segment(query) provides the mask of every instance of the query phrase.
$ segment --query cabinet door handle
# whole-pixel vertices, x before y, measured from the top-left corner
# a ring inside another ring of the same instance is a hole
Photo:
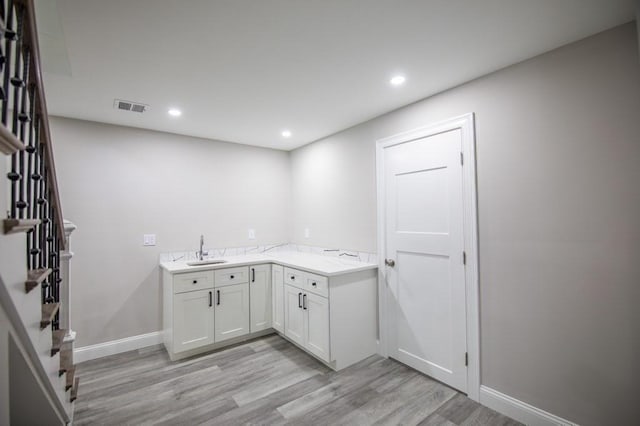
[[[252,270],[252,282],[255,282],[255,268],[250,269]]]
[[[307,296],[305,293],[303,296],[303,309],[306,310],[307,310]]]
[[[212,302],[212,293],[213,292],[209,291],[209,307],[212,307],[213,303]]]
[[[298,297],[299,301],[299,308],[302,308],[302,301],[301,296],[302,298],[302,293],[299,293]]]
[[[217,290],[217,305],[220,305],[221,301],[220,290]]]

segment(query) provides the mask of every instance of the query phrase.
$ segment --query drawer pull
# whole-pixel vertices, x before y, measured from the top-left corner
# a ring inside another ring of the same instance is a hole
[[[295,281],[295,276],[291,276],[290,280],[291,279],[293,281]]]
[[[316,287],[317,285],[316,281],[315,283],[314,281],[312,284],[313,287]]]
[[[197,280],[193,280],[193,284],[197,284],[198,281]]]
[[[234,275],[230,275],[230,279],[234,279]]]

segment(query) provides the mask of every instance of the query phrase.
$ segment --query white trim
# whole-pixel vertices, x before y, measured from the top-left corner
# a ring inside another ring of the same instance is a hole
[[[492,409],[508,416],[518,421],[530,426],[551,426],[556,425],[577,426],[577,424],[557,416],[488,387],[482,385],[480,388],[480,403]]]
[[[162,331],[154,332],[125,338],[74,349],[74,361],[78,363],[103,357],[160,344],[162,343]]]
[[[476,174],[474,113],[469,113],[464,115],[401,133],[376,141],[377,210],[377,235],[379,288],[380,336],[379,354],[386,357],[389,353],[389,343],[387,325],[389,321],[388,315],[385,270],[384,260],[386,257],[384,191],[384,148],[398,144],[460,128],[462,135],[462,150],[464,158],[463,173],[463,211],[464,249],[467,255],[467,264],[465,270],[467,305],[467,350],[469,358],[467,373],[467,390],[469,398],[479,402],[480,394],[479,305],[477,218]]]

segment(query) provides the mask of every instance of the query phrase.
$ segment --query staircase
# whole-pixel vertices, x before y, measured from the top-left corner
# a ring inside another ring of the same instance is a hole
[[[72,422],[74,401],[78,393],[79,380],[76,376],[69,329],[61,328],[61,323],[68,328],[68,312],[62,312],[65,321],[61,321],[61,309],[68,307],[68,291],[60,291],[64,280],[61,262],[67,243],[57,182],[43,85],[33,0],[0,0],[0,175],[8,178],[0,184],[0,211],[3,215],[0,224],[0,424],[67,424]]]

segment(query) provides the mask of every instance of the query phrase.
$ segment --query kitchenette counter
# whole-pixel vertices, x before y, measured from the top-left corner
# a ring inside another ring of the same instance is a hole
[[[244,266],[271,263],[299,269],[305,271],[330,277],[340,275],[367,270],[376,269],[377,265],[373,263],[363,262],[332,256],[324,256],[316,254],[296,252],[280,252],[271,254],[256,254],[215,258],[226,261],[224,263],[190,266],[186,263],[192,261],[169,261],[160,263],[161,268],[172,274]]]

